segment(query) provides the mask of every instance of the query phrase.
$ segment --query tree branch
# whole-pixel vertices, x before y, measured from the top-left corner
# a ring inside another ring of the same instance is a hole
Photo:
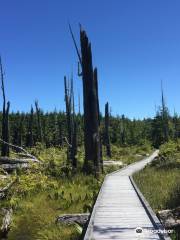
[[[4,76],[2,63],[1,56],[0,57],[0,70],[1,74],[0,72],[1,76],[1,86],[3,94],[3,102],[4,104],[3,105],[5,109],[6,100],[5,96],[4,81]]]
[[[67,144],[71,149],[72,147],[73,146],[69,143],[67,138],[65,136],[64,139]]]
[[[78,49],[77,44],[75,40],[74,33],[73,35],[72,29],[70,24],[69,23],[69,28],[73,41],[75,47],[79,60],[79,61],[82,67],[82,61],[81,56]]]
[[[0,142],[2,142],[2,143],[7,145],[11,147],[22,151],[23,152],[30,158],[36,162],[42,162],[36,158],[36,157],[31,154],[26,150],[23,148],[10,143],[8,143],[0,138]]]

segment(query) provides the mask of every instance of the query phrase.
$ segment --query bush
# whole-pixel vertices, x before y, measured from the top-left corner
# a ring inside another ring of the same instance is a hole
[[[159,168],[167,169],[180,168],[180,160],[179,162],[180,156],[180,143],[178,142],[169,141],[168,143],[163,144],[160,148],[160,153],[157,159],[152,164],[152,166]]]

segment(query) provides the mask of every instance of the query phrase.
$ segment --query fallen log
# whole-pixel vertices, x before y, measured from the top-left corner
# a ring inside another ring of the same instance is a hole
[[[6,171],[12,171],[19,168],[22,169],[27,169],[31,167],[30,163],[42,163],[38,161],[40,160],[38,160],[30,158],[19,159],[6,157],[0,157],[0,168]]]
[[[170,210],[171,209],[163,210],[158,212],[158,216],[165,227],[165,228],[169,229],[173,229],[180,228],[180,207],[177,207],[177,208]]]
[[[81,225],[83,225],[87,222],[90,215],[89,213],[83,213],[81,214],[64,214],[57,217],[56,222],[67,224],[69,225],[70,224],[77,223]]]
[[[27,163],[36,162],[36,160],[29,158],[24,159],[20,159],[5,157],[0,157],[0,164],[14,164],[21,163],[19,164],[23,163]]]
[[[17,152],[18,156],[25,158],[30,158],[28,157],[30,156],[25,153],[18,153]]]
[[[15,164],[2,164],[0,165],[1,167],[2,168],[7,171],[12,171],[16,169],[26,169],[30,168],[30,164],[28,163],[19,163]]]
[[[23,152],[24,152],[25,155],[30,158],[34,160],[35,161],[40,163],[41,161],[37,159],[34,155],[30,154],[28,151],[21,147],[15,145],[7,142],[3,140],[0,138],[0,142],[2,142],[4,144],[8,145],[8,146],[17,150],[19,150]]]
[[[13,213],[12,209],[2,209],[2,210],[4,213],[5,214],[3,219],[1,228],[0,235],[1,239],[3,239],[4,238],[5,240],[10,229],[10,227],[12,220],[12,213]]]

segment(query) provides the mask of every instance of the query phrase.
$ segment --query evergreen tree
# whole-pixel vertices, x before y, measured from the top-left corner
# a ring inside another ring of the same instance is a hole
[[[168,109],[165,103],[164,95],[163,90],[163,88],[161,88],[161,106],[159,109],[159,111],[157,111],[156,116],[153,121],[152,124],[152,137],[153,145],[158,148],[160,145],[166,142],[170,139],[170,128],[169,124],[170,118]]]

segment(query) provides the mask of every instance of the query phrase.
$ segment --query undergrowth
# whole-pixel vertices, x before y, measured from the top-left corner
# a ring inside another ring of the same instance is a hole
[[[140,189],[156,213],[160,210],[167,209],[172,209],[176,207],[180,206],[180,142],[173,142],[171,141],[162,145],[160,148],[160,152],[159,157],[143,170],[133,176],[135,180]],[[176,236],[174,239],[178,239]]]
[[[90,212],[95,201],[105,175],[120,168],[116,166],[109,166],[104,168],[104,172],[98,180],[92,175],[84,175],[81,170],[83,165],[84,153],[83,148],[79,148],[77,155],[78,163],[78,169],[72,172],[72,168],[66,164],[66,149],[64,148],[53,147],[46,149],[40,143],[36,148],[30,149],[31,153],[41,160],[43,164],[32,164],[30,169],[27,170],[19,169],[11,174],[11,180],[17,180],[8,193],[7,198],[0,202],[0,208],[13,208],[13,220],[11,230],[8,235],[8,240],[31,240],[29,239],[38,240],[46,239],[51,240],[61,239],[66,240],[79,240],[80,234],[74,225],[68,226],[56,222],[57,216],[67,213],[79,213]],[[127,164],[136,161],[140,158],[142,159],[151,150],[148,146],[132,147],[119,148],[116,146],[112,146],[112,160],[120,160]],[[12,153],[10,154],[14,156],[16,154]],[[2,217],[0,217],[0,221],[2,221]]]

